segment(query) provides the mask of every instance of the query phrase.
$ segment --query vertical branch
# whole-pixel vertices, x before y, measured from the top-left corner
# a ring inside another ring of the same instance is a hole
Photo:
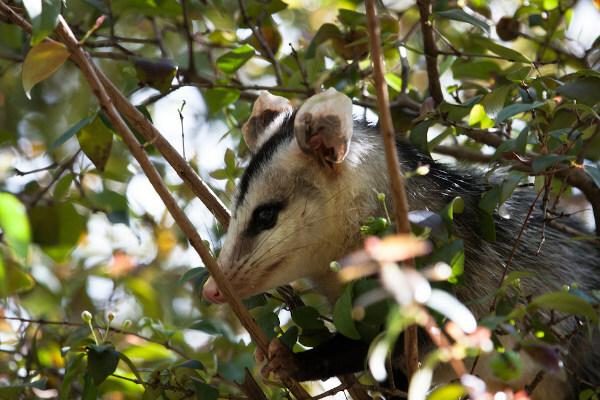
[[[431,4],[430,0],[417,0],[417,4],[419,9],[420,15],[421,31],[422,31],[428,78],[429,89],[430,95],[433,99],[437,107],[443,100],[443,95],[441,87],[437,59],[438,51],[435,43],[432,23],[430,19],[431,17]]]
[[[187,0],[181,0],[182,11],[183,15],[183,26],[185,33],[188,49],[188,70],[195,75],[196,71],[194,57],[194,40],[193,35],[191,30],[191,26],[189,16],[188,4]]]
[[[369,40],[373,69],[379,114],[380,128],[384,141],[385,153],[391,188],[395,219],[398,233],[410,233],[411,229],[408,217],[408,204],[396,148],[396,139],[389,106],[389,98],[386,84],[384,78],[384,68],[381,47],[380,30],[375,7],[375,0],[366,0],[366,5]],[[416,326],[411,326],[405,332],[405,354],[407,361],[407,370],[410,377],[418,368],[418,347]]]

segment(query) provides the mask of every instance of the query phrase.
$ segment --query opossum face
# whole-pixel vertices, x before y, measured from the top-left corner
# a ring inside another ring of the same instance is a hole
[[[253,155],[239,186],[231,221],[218,262],[225,276],[241,298],[260,293],[303,277],[316,278],[329,272],[328,263],[342,255],[349,238],[346,229],[348,214],[353,211],[339,207],[343,197],[352,192],[350,188],[343,186],[341,176],[348,172],[344,160],[348,152],[353,126],[351,100],[344,95],[332,89],[309,98],[295,114],[287,99],[263,92],[255,103],[251,117],[243,128],[244,137]],[[217,303],[225,301],[211,277],[206,283],[203,294],[206,299]]]

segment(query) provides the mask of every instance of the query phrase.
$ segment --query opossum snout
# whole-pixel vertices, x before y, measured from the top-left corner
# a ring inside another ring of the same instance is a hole
[[[205,299],[213,303],[218,304],[224,303],[225,299],[222,293],[221,293],[212,277],[210,277],[206,282],[204,286],[202,294]]]

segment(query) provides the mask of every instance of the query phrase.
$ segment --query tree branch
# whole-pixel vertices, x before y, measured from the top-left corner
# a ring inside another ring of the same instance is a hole
[[[366,0],[366,5],[369,40],[379,115],[380,127],[384,142],[385,152],[394,208],[394,218],[396,222],[396,229],[398,233],[410,234],[411,228],[408,218],[408,203],[404,185],[404,178],[401,172],[396,147],[396,138],[390,111],[387,87],[384,77],[384,68],[381,47],[380,31],[375,4],[375,0]],[[407,362],[407,370],[410,378],[418,368],[419,357],[416,326],[411,326],[405,332],[405,354]]]
[[[232,309],[259,348],[267,354],[269,341],[264,333],[237,297],[215,261],[194,226],[169,191],[158,172],[129,128],[117,110],[102,82],[92,61],[81,48],[77,40],[62,17],[60,17],[56,32],[60,39],[67,47],[71,53],[73,61],[78,65],[112,124],[120,135],[134,157],[138,162],[147,177],[176,222],[200,257],[228,301]],[[308,394],[298,383],[290,379],[285,379],[284,383],[289,387],[291,392],[298,398],[307,398]],[[0,0],[0,4],[4,9],[4,3]]]
[[[437,107],[443,100],[443,95],[441,87],[437,59],[438,51],[435,42],[433,29],[431,19],[431,4],[430,0],[417,0],[417,4],[419,9],[422,35],[423,34],[424,50],[426,61],[429,89],[430,94]]]
[[[259,25],[258,27],[254,25],[247,14],[246,9],[244,4],[244,0],[238,0],[238,2],[244,23],[249,27],[260,45],[264,55],[269,61],[272,64],[276,78],[277,84],[281,86],[283,83],[282,75],[281,71],[281,67],[269,45],[263,35]]]

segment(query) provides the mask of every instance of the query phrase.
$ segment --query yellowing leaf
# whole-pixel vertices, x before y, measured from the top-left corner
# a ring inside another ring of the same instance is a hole
[[[94,121],[80,130],[77,136],[81,148],[86,155],[94,164],[99,171],[103,171],[111,152],[113,138],[113,134],[112,130],[108,128],[102,120],[100,116],[97,116]]]
[[[60,43],[47,41],[39,44],[31,48],[26,57],[23,64],[22,75],[22,79],[23,87],[28,98],[31,99],[30,94],[31,89],[38,83],[44,80],[50,76],[61,67],[64,62],[66,61],[70,54],[66,47]]]

